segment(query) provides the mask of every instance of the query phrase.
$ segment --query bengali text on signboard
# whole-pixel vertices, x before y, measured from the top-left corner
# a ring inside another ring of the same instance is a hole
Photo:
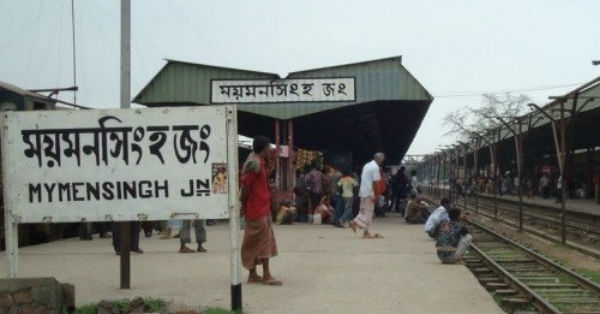
[[[211,80],[211,103],[219,104],[230,103],[252,103],[295,102],[355,102],[355,78],[351,77],[343,78],[321,78],[299,79],[267,80]]]
[[[179,216],[190,218],[228,218],[228,204],[227,141],[227,127],[226,106],[118,110],[81,110],[18,112],[6,112],[2,114],[3,181],[8,210],[21,222],[51,222],[140,220],[164,220]]]

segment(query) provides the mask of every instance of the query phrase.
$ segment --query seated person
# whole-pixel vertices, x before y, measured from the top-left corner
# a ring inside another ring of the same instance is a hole
[[[425,225],[425,231],[429,236],[430,238],[435,239],[437,238],[439,224],[443,221],[448,221],[449,219],[447,210],[450,209],[451,201],[447,198],[443,198],[441,201],[441,206],[436,209],[427,219]]]
[[[407,208],[405,219],[407,223],[412,224],[424,224],[429,216],[428,205],[423,201],[421,197],[411,193],[410,199],[408,203]]]
[[[318,206],[314,209],[315,214],[320,214],[323,223],[333,223],[334,215],[334,210],[332,206],[331,207],[329,199],[327,196],[323,196]]]
[[[291,201],[283,202],[279,209],[276,219],[277,224],[282,225],[287,225],[287,224],[291,225],[295,219],[296,215],[296,208]]]
[[[463,264],[462,256],[471,244],[472,236],[464,225],[460,221],[464,220],[464,216],[460,209],[452,208],[448,213],[450,220],[441,222],[439,226],[438,237],[436,243],[437,255],[441,262],[445,264]]]

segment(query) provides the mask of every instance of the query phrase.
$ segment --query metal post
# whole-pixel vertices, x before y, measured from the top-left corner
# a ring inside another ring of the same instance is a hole
[[[455,176],[454,175],[454,163],[452,159],[452,154],[449,154],[449,169],[448,184],[449,188],[448,192],[449,198],[452,202],[453,198],[453,194],[452,192],[453,190],[452,185],[450,181],[451,177]]]
[[[446,165],[446,153],[443,153],[442,164],[443,168],[441,169],[443,170],[442,177],[442,182],[446,176],[446,170],[447,172]],[[443,185],[439,184],[440,196],[442,195],[442,186]]]
[[[478,177],[479,179],[479,172],[478,168],[479,164],[479,152],[481,144],[480,143],[481,141],[478,137],[476,140],[476,144],[474,152],[473,151],[474,157],[474,164],[475,178],[477,178],[475,182],[476,186],[477,184],[477,188],[475,191],[475,214],[478,215],[478,196],[480,192],[479,187],[480,189]]]
[[[463,147],[463,181],[465,184],[465,186],[468,185],[467,180],[467,158],[468,148],[467,144],[464,144]],[[463,191],[464,205],[464,209],[466,212],[467,208],[467,195],[466,191]]]
[[[294,164],[293,159],[294,161],[293,138],[293,121],[291,118],[288,122],[288,137],[287,141],[288,149],[288,191],[290,192],[294,191],[295,185],[295,173]]]
[[[6,209],[5,212],[5,243],[6,247],[7,269],[7,278],[16,278],[18,271],[18,223],[16,223],[12,214],[10,210]],[[6,197],[5,199],[5,207],[6,205]]]
[[[120,289],[130,289],[131,277],[130,253],[131,243],[131,223],[128,221],[124,221],[120,223],[120,247],[119,251],[120,257]]]
[[[455,164],[455,184],[458,184],[459,173],[460,169],[459,147],[456,147],[455,150],[455,159],[456,157]],[[455,191],[455,197],[457,204],[459,200],[458,190],[457,188]]]
[[[120,63],[121,70],[120,75],[120,109],[130,109],[130,74],[131,66],[130,68],[131,49],[130,45],[131,23],[131,0],[121,0],[121,20]],[[121,289],[130,289],[130,284],[131,276],[130,270],[131,226],[130,222],[125,221],[120,223],[120,281],[120,285]]]
[[[560,102],[560,113],[561,117],[560,126],[560,132],[561,140],[560,138],[561,153],[560,151],[561,159],[560,161],[562,165],[560,169],[561,175],[562,196],[561,207],[561,238],[562,244],[566,244],[566,193],[567,189],[565,177],[565,163],[566,155],[565,157],[566,147],[566,123],[564,115],[564,102]]]
[[[71,7],[72,29],[72,48],[73,70],[73,86],[77,87],[77,80],[76,59],[76,43],[75,24],[74,5],[74,1],[76,0],[71,0]],[[77,105],[77,90],[73,90],[73,104]]]
[[[242,311],[242,290],[240,268],[240,239],[239,235],[240,229],[240,209],[239,202],[237,197],[238,193],[238,153],[237,138],[238,134],[237,129],[237,105],[229,105],[226,107],[227,113],[227,129],[228,149],[227,164],[229,176],[228,185],[228,195],[230,238],[230,245],[231,249],[230,254],[231,290],[231,311]]]
[[[518,194],[519,196],[519,232],[523,232],[523,209],[522,176],[523,153],[522,151],[523,147],[522,146],[522,125],[520,121],[518,121],[519,125],[518,126],[518,132],[515,137],[517,165]]]
[[[281,177],[280,157],[281,141],[281,135],[280,122],[279,120],[275,120],[275,143],[276,147],[275,160],[275,182],[276,194],[275,201],[277,201],[277,195],[279,194],[281,181],[280,177]]]
[[[497,143],[495,143],[491,145],[492,158],[493,176],[492,180],[493,184],[494,200],[494,219],[497,220],[498,218],[497,196],[499,187],[497,183],[497,168],[498,168],[496,163],[497,155]]]
[[[18,221],[12,212],[12,205],[8,202],[7,191],[11,190],[10,185],[12,184],[11,180],[4,175],[3,178],[3,191],[4,195],[3,200],[4,209],[5,243],[6,264],[7,278],[16,278],[18,273],[18,257],[19,251],[18,242]],[[1,150],[2,163],[2,173],[7,174],[8,172],[8,168],[12,165],[5,148]],[[2,141],[2,148],[7,147],[7,137],[3,135],[7,129],[4,124],[0,130],[2,134],[0,137]]]

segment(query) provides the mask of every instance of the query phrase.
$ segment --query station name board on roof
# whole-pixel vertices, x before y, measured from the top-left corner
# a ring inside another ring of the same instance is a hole
[[[237,134],[227,135],[227,106],[206,106],[159,109],[136,109],[9,112],[2,114],[2,150],[4,177],[4,190],[7,207],[20,222],[75,222],[82,221],[164,220],[180,216],[199,219],[228,217],[228,165],[229,160],[228,141],[237,141]]]
[[[296,102],[355,102],[355,77],[342,77],[340,78],[318,78],[296,79],[270,80],[211,80],[211,103],[217,104],[238,103],[273,103]]]

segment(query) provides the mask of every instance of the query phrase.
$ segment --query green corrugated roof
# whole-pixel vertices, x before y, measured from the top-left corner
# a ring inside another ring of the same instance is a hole
[[[279,119],[289,119],[319,112],[362,103],[387,100],[410,101],[425,101],[429,103],[434,99],[427,91],[401,64],[401,56],[388,58],[289,73],[286,78],[311,78],[353,76],[356,80],[356,102],[315,102],[248,104],[239,104],[238,110]],[[171,60],[167,60],[167,63],[149,83],[138,93],[133,102],[149,106],[155,106],[183,104],[210,104],[210,97],[211,79],[280,79],[278,74],[228,68]]]

